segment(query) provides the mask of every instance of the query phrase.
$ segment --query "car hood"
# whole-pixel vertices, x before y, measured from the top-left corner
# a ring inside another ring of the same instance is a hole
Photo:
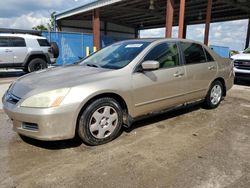
[[[105,77],[111,77],[104,73],[109,72],[115,70],[101,68],[89,67],[81,65],[74,65],[72,66],[67,66],[63,67],[51,68],[29,74],[18,79],[14,82],[10,89],[11,93],[16,96],[21,98],[31,91],[33,95],[34,94],[60,88],[69,88],[86,83],[99,80]]]
[[[238,54],[231,57],[232,59],[237,60],[250,60],[250,54],[246,54],[242,53],[243,54]]]

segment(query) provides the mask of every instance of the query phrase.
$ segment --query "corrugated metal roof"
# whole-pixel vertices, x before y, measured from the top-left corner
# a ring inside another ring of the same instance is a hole
[[[57,14],[54,16],[56,16],[56,20],[58,20],[71,16],[82,13],[90,11],[95,9],[98,8],[113,4],[118,2],[125,1],[123,0],[97,0],[97,1],[78,7],[68,10],[65,11]]]
[[[100,7],[100,19],[104,21],[133,28],[144,29],[149,29],[154,28],[165,27],[166,19],[166,0],[154,0],[154,6],[155,6],[153,10],[149,9],[151,0],[101,0],[91,3],[87,4],[80,7],[65,11],[57,15],[57,20],[85,20],[92,21],[92,10]],[[237,0],[237,4],[234,0],[227,0],[229,1],[221,0],[214,0],[213,5],[211,18],[211,22],[217,22],[234,20],[243,19],[248,19],[250,15],[250,0]],[[187,25],[198,24],[204,24],[206,19],[207,5],[207,0],[186,0],[185,15],[185,22]],[[178,24],[180,1],[178,0],[174,0],[175,4],[173,25],[177,26]],[[66,26],[66,24],[63,25],[62,23],[58,22],[58,25]],[[80,25],[76,27],[84,27]]]

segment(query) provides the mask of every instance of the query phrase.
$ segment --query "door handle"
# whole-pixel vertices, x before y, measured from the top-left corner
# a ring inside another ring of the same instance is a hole
[[[215,66],[209,66],[208,69],[210,70],[214,70],[215,68]]]
[[[184,76],[184,73],[176,72],[174,75],[174,77],[180,77]]]
[[[10,51],[12,50],[7,49],[4,51],[8,53],[13,51]]]

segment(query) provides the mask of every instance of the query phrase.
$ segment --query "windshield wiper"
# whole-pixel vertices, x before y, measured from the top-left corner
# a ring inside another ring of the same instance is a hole
[[[94,64],[85,64],[90,67],[94,67],[99,68],[99,66]]]

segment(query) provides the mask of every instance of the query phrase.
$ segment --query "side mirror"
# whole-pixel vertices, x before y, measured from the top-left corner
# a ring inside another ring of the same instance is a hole
[[[146,61],[142,63],[142,69],[146,71],[155,70],[159,69],[160,65],[158,61]]]

